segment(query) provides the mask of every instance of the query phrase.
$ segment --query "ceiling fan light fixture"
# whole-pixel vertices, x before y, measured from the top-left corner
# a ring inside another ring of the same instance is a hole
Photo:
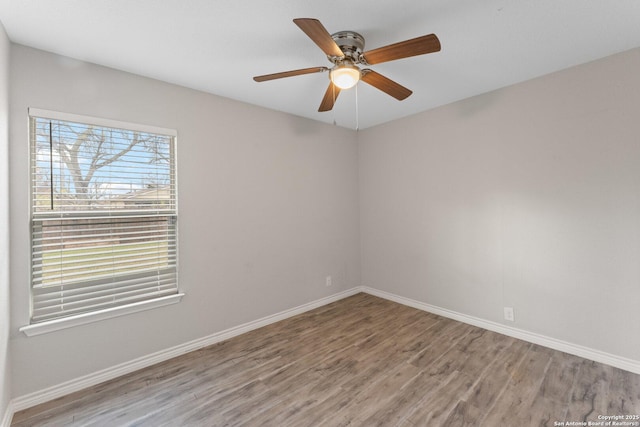
[[[360,69],[356,66],[352,64],[345,64],[343,63],[331,69],[330,74],[330,78],[332,82],[336,86],[341,89],[348,89],[356,85],[360,79],[361,75]]]

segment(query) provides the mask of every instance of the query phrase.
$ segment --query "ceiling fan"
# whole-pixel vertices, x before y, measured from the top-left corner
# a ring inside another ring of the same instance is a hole
[[[399,100],[405,99],[412,94],[412,91],[388,78],[368,68],[360,68],[359,65],[367,66],[404,58],[436,52],[440,51],[441,47],[439,40],[435,34],[431,34],[403,41],[368,51],[363,51],[365,42],[364,37],[355,31],[340,31],[330,35],[319,20],[310,18],[299,18],[292,21],[314,41],[327,56],[333,67],[314,67],[258,76],[252,78],[257,82],[262,82],[282,78],[314,73],[329,71],[330,82],[318,110],[322,112],[331,110],[341,90],[353,87],[361,80]]]

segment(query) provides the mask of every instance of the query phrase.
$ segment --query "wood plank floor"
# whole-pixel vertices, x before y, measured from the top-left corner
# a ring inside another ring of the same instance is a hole
[[[12,426],[405,426],[559,426],[561,422],[598,421],[598,415],[640,415],[640,376],[601,364],[525,342],[364,294],[357,295],[162,363],[15,414]]]

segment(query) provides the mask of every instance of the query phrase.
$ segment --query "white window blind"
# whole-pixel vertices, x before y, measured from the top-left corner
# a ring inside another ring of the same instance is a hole
[[[61,113],[44,114],[30,112],[32,225],[32,324],[177,294],[177,228],[175,150],[175,134],[156,133],[134,125],[105,126],[97,119],[69,116],[74,120],[65,120]]]

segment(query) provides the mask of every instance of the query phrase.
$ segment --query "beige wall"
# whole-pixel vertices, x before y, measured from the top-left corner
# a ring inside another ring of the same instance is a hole
[[[360,167],[362,280],[365,285],[433,305],[631,359],[640,360],[640,329],[636,319],[640,295],[640,216],[640,48],[359,132]],[[503,321],[503,306],[515,307],[515,324]]]
[[[9,338],[9,206],[9,182],[8,133],[9,119],[8,115],[9,107],[9,70],[10,42],[0,21],[0,423],[1,423],[11,396],[10,377]]]
[[[21,396],[285,310],[360,285],[357,191],[357,143],[351,131],[260,108],[103,67],[83,63],[14,44],[11,53],[12,86],[11,99],[11,170],[12,254],[11,267],[12,312],[11,323],[14,382],[14,396]],[[29,257],[27,108],[31,107],[80,114],[176,129],[178,133],[179,236],[179,286],[187,295],[179,304],[29,338],[17,330],[28,322]],[[325,287],[325,276],[333,276],[333,287]]]

